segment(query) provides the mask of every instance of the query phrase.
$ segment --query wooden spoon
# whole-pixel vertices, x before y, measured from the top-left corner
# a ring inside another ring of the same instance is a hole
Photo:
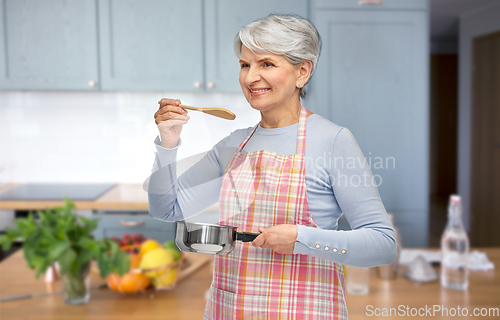
[[[234,120],[236,116],[235,114],[228,110],[221,108],[203,108],[195,107],[184,105],[179,105],[179,107],[190,110],[200,111],[204,113],[212,115],[218,117],[230,120]]]

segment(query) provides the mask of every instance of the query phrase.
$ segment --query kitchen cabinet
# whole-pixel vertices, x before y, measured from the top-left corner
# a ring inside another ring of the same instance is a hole
[[[277,13],[296,14],[306,18],[308,17],[308,1],[302,0],[290,0],[286,1],[278,0],[263,0],[245,1],[223,0],[207,0],[205,3],[205,27],[204,31],[205,39],[205,54],[206,88],[210,91],[219,91],[240,93],[241,89],[238,81],[240,66],[234,52],[234,40],[240,28],[255,20],[265,17],[272,13]]]
[[[316,72],[311,82],[311,86],[306,105],[309,109],[348,129],[352,132],[371,167],[381,197],[387,210],[395,215],[396,223],[403,237],[403,246],[427,246],[428,230],[429,119],[428,100],[428,18],[427,1],[400,0],[396,1],[384,1],[384,5],[360,6],[358,1],[312,1],[312,18],[323,39],[323,48]]]
[[[147,212],[123,213],[108,213],[93,214],[92,219],[99,219],[98,227],[93,234],[97,239],[102,238],[109,238],[115,236],[121,238],[125,234],[135,234],[140,233],[147,238],[152,238],[160,242],[164,242],[168,240],[175,240],[176,227],[176,223],[166,222],[154,219],[149,216]]]
[[[24,89],[65,89],[98,90],[98,60],[97,37],[96,5],[95,1],[79,0],[66,1],[60,0],[42,1],[38,0],[0,0],[0,68],[0,88],[13,90]]]
[[[308,1],[296,0],[283,2],[279,0],[235,1],[231,0],[181,1],[150,0],[138,2],[133,0],[99,0],[99,8],[102,90],[159,90],[241,92],[238,80],[239,64],[234,52],[233,42],[238,29],[250,22],[274,12],[291,13],[307,16]]]
[[[128,0],[99,0],[99,39],[101,64],[102,90],[142,90],[197,91],[203,90],[204,75],[203,70],[203,0],[182,1],[170,0],[148,0],[144,1]]]
[[[75,0],[70,1],[56,0],[0,0],[1,19],[5,19],[0,25],[0,88],[9,90],[24,89],[124,90],[135,90],[240,92],[238,80],[239,65],[234,53],[233,41],[238,30],[247,23],[272,13],[292,13],[307,17],[309,2],[304,0],[259,0],[255,1],[203,0],[180,1],[172,0],[99,0],[95,1]]]

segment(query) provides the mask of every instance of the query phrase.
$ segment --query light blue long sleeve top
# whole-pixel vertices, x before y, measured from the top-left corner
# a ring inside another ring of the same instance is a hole
[[[339,126],[316,114],[308,116],[305,147],[307,196],[311,215],[318,228],[297,225],[298,236],[293,254],[303,254],[327,259],[342,264],[363,267],[370,267],[392,263],[396,257],[395,232],[379,195],[375,180],[364,156],[351,132],[346,128]],[[149,200],[149,213],[153,218],[169,221],[176,221],[191,217],[209,208],[218,202],[224,169],[238,146],[250,132],[252,127],[235,131],[215,145],[202,159],[192,166],[177,179],[176,174],[177,151],[181,143],[176,148],[168,149],[161,147],[159,137],[155,139],[156,158],[149,184],[148,194]],[[268,150],[283,155],[291,155],[296,153],[298,123],[290,126],[268,129],[259,126],[242,151],[251,152],[259,150]],[[338,219],[344,214],[352,229],[348,231],[338,230]]]

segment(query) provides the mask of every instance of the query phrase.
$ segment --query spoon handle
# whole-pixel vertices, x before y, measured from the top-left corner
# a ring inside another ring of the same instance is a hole
[[[194,107],[186,105],[181,105],[183,104],[179,105],[179,107],[190,110],[201,111],[202,111],[202,108]]]
[[[213,107],[211,108],[205,108],[193,107],[184,105],[180,105],[180,107],[186,109],[199,111],[207,114],[221,118],[230,120],[234,120],[236,116],[235,114],[228,110],[220,108]]]

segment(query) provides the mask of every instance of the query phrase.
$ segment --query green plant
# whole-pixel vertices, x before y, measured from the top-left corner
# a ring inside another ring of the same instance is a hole
[[[47,269],[57,261],[60,266],[60,273],[63,277],[68,276],[78,277],[91,260],[95,259],[99,268],[101,277],[105,277],[114,272],[122,275],[128,272],[130,261],[128,255],[124,252],[120,251],[117,243],[108,239],[95,240],[91,233],[97,226],[97,221],[73,214],[74,205],[69,199],[65,197],[65,205],[61,207],[49,208],[43,211],[38,211],[38,219],[30,212],[27,218],[15,219],[15,228],[6,228],[6,234],[0,236],[0,244],[4,250],[8,250],[16,239],[23,239],[24,242],[22,246],[29,268],[36,270],[36,278],[45,273]]]

